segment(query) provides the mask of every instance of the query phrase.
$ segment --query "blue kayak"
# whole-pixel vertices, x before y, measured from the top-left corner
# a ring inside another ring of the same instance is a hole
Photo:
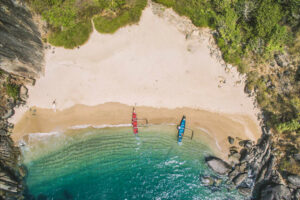
[[[179,144],[183,141],[182,140],[185,130],[186,118],[187,117],[183,116],[181,122],[179,127],[178,125],[178,142]]]

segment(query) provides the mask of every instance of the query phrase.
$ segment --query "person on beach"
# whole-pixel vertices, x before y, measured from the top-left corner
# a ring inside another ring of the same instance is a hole
[[[56,98],[52,103],[52,107],[55,113],[56,111]]]

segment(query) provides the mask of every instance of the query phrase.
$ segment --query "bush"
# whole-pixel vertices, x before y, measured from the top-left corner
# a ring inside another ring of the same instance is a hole
[[[11,97],[15,99],[15,100],[19,98],[20,88],[21,87],[15,84],[7,84],[6,87],[6,93]]]
[[[62,31],[61,30],[53,31],[49,36],[49,43],[50,43],[56,46],[64,46],[62,47],[71,49],[78,46],[83,44],[88,40],[89,36],[92,31],[92,25],[90,20],[88,20],[84,22],[81,22],[72,27]]]
[[[113,33],[119,28],[128,24],[137,22],[140,18],[142,11],[147,4],[147,0],[137,0],[133,1],[117,0],[100,0],[86,1],[64,0],[27,0],[36,12],[42,15],[43,19],[50,25],[51,32],[48,37],[48,42],[55,46],[62,46],[66,48],[73,48],[83,44],[87,41],[92,30],[91,20],[93,16],[98,15],[94,20],[95,27],[99,32],[106,33]],[[107,18],[99,15],[104,9],[108,10],[117,15],[115,18]]]
[[[102,16],[98,16],[93,18],[94,25],[96,30],[101,33],[112,33],[116,32],[119,28],[127,25],[130,24],[138,22],[141,16],[143,10],[147,4],[147,0],[137,0],[133,6],[133,7],[125,11],[124,11],[118,16],[114,18],[110,18]]]
[[[95,28],[98,32],[103,33],[112,33],[116,32],[119,28],[124,26],[130,23],[131,22],[129,12],[127,11],[122,14],[122,15],[112,19],[110,19],[100,16],[94,18],[93,20]]]
[[[291,120],[291,121],[278,124],[276,128],[277,128],[277,131],[282,132],[280,133],[287,131],[292,132],[290,131],[295,131],[299,129],[300,129],[300,125],[299,120],[295,119]]]

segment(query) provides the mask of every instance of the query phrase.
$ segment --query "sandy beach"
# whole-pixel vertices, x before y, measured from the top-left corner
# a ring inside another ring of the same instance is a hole
[[[253,99],[248,97],[244,92],[244,77],[240,76],[236,69],[231,66],[226,66],[220,58],[220,54],[215,48],[213,37],[208,29],[199,29],[193,26],[188,19],[179,16],[169,9],[163,10],[150,4],[144,11],[139,24],[122,28],[112,35],[98,33],[94,31],[86,44],[74,50],[68,50],[56,47],[46,51],[45,74],[37,80],[35,86],[29,86],[29,96],[26,106],[18,108],[12,122],[16,123],[12,136],[15,142],[30,133],[50,132],[56,130],[63,130],[73,126],[83,125],[120,124],[129,124],[132,107],[136,103],[139,117],[147,117],[150,123],[156,124],[163,123],[178,123],[184,113],[187,117],[190,127],[201,129],[208,132],[224,150],[228,145],[227,136],[256,140],[260,135],[259,123],[256,117],[258,110],[254,108]]]

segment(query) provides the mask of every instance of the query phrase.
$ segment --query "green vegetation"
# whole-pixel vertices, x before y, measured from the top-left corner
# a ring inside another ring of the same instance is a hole
[[[57,46],[63,46],[66,48],[73,48],[80,45],[84,44],[88,39],[90,34],[92,31],[92,26],[91,21],[87,21],[78,23],[79,24],[74,25],[74,26],[62,31],[60,30],[53,30],[48,39],[50,44]]]
[[[97,31],[101,33],[114,33],[119,28],[128,24],[135,23],[139,21],[142,11],[145,7],[147,3],[147,0],[139,0],[141,1],[136,1],[136,3],[130,7],[126,9],[121,10],[117,16],[112,16],[111,14],[107,16],[98,16],[93,19],[94,24]]]
[[[292,147],[286,148],[280,147],[280,149],[284,149],[285,153],[281,158],[280,169],[290,171],[296,167],[290,168],[289,159],[284,159],[285,155],[289,157],[291,150],[295,153],[299,152],[299,147],[297,143],[300,133],[300,57],[300,0],[294,0],[285,1],[277,0],[169,0],[153,0],[156,2],[172,8],[179,14],[189,17],[196,26],[203,27],[209,27],[216,30],[215,39],[222,52],[223,57],[226,62],[237,66],[239,71],[247,74],[247,84],[245,89],[248,93],[255,94],[259,106],[262,110],[264,115],[264,121],[282,140],[286,140],[290,134],[296,133],[294,140],[289,140]],[[289,60],[284,61],[285,57]],[[282,62],[288,62],[284,65]]]
[[[300,134],[300,61],[300,0],[294,0],[187,0],[152,0],[174,9],[178,14],[188,16],[197,27],[209,27],[216,30],[215,37],[216,42],[221,50],[225,61],[238,67],[239,72],[247,74],[247,82],[245,90],[250,94],[255,94],[259,106],[263,111],[265,123],[284,139],[291,133],[296,133],[297,139]],[[118,28],[138,21],[147,2],[147,0],[27,0],[35,11],[41,14],[50,26],[51,32],[48,37],[48,41],[53,45],[73,48],[84,43],[88,38],[92,30],[91,21],[92,18],[96,29],[102,33],[114,33]],[[294,148],[286,148],[286,155],[289,155],[288,151],[299,152],[299,148],[295,142]],[[279,166],[287,166],[286,159],[281,159],[283,164]]]
[[[19,87],[18,85],[9,83],[9,84],[6,85],[6,92],[8,95],[16,100],[19,98],[20,89],[20,85]]]
[[[92,30],[92,25],[91,20],[93,19],[96,28],[99,32],[106,33],[113,33],[121,27],[133,23],[138,22],[142,12],[147,3],[147,0],[83,0],[79,1],[73,0],[27,0],[29,4],[35,12],[39,13],[49,26],[50,28],[50,33],[48,36],[48,42],[56,46],[62,46],[66,48],[74,48],[85,43],[87,41]]]

